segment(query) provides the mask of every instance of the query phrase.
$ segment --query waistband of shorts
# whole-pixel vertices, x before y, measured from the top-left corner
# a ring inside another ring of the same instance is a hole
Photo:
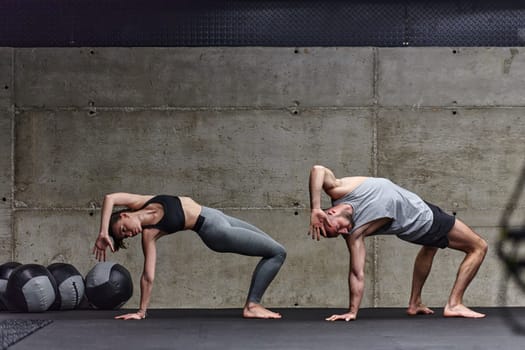
[[[194,231],[199,232],[201,228],[205,221],[205,217],[199,215],[193,229]]]

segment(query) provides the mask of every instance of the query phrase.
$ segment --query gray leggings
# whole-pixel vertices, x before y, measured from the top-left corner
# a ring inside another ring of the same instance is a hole
[[[256,267],[253,273],[247,301],[252,302],[259,303],[265,291],[276,275],[281,267],[286,257],[286,252],[283,246],[278,243],[265,233],[254,226],[241,220],[229,216],[218,210],[206,207],[202,207],[201,216],[203,220],[196,231],[207,246],[211,249],[218,252],[227,252],[250,256],[261,256],[262,258]]]

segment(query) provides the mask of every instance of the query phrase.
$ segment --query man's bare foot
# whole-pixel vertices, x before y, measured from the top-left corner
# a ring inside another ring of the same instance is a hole
[[[462,304],[459,304],[453,307],[452,307],[447,304],[444,309],[443,317],[455,317],[476,318],[483,318],[487,315],[480,313],[476,312],[470,309]]]
[[[420,315],[427,315],[434,314],[434,311],[425,305],[421,303],[420,304],[411,306],[409,306],[406,312],[407,314],[411,316]]]
[[[254,303],[248,303],[244,308],[243,313],[243,317],[246,318],[250,318],[273,319],[279,319],[282,317],[281,314],[273,312],[263,307],[262,305]]]

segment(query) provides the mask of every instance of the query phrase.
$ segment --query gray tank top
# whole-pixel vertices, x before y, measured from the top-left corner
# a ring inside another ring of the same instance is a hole
[[[335,205],[343,203],[352,205],[354,212],[353,218],[354,222],[354,227],[350,233],[354,232],[359,227],[374,220],[382,218],[389,218],[393,220],[391,224],[380,229],[376,234],[394,234],[404,240],[410,241],[418,239],[428,232],[432,224],[433,218],[433,214],[431,210],[421,198],[415,194],[398,186],[387,179],[370,177],[357,187],[351,192],[332,202]]]

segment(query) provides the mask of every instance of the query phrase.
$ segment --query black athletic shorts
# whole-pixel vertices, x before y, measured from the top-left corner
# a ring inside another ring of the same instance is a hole
[[[444,212],[438,207],[430,203],[424,202],[429,206],[433,213],[433,222],[428,232],[417,240],[410,242],[417,244],[427,246],[437,247],[441,248],[445,248],[449,245],[448,234],[455,223],[455,217]]]

